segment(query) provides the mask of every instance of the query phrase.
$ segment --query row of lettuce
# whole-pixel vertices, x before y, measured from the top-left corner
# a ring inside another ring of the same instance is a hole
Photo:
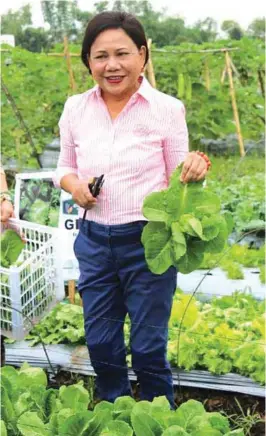
[[[19,370],[6,366],[1,369],[1,394],[2,398],[1,431],[2,436],[103,436],[234,436],[245,436],[242,429],[230,429],[228,418],[217,412],[206,412],[201,402],[190,400],[182,404],[176,411],[170,410],[170,405],[165,397],[156,397],[151,403],[145,400],[137,402],[131,397],[118,397],[113,404],[102,400],[92,410],[88,410],[90,395],[83,385],[83,381],[69,386],[62,385],[58,390],[47,387],[47,378],[45,372],[40,368],[31,368],[26,362]]]
[[[186,370],[199,369],[209,370],[212,374],[225,374],[229,372],[235,372],[250,377],[261,384],[265,384],[265,302],[256,300],[249,292],[235,292],[232,296],[216,297],[209,302],[205,302],[185,294],[178,288],[175,294],[169,326],[168,357],[173,367],[180,367]],[[27,338],[33,346],[39,343],[41,338],[45,344],[85,344],[83,313],[77,297],[77,304],[69,304],[59,303],[46,318],[31,331]],[[130,365],[130,320],[127,318],[124,330],[128,354],[127,358]]]

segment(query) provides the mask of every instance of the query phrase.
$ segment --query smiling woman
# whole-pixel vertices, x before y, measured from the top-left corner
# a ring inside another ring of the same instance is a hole
[[[174,409],[173,385],[170,367],[166,359],[167,329],[176,282],[177,270],[172,266],[159,276],[149,271],[141,239],[141,233],[147,222],[142,213],[143,200],[148,194],[167,188],[170,177],[177,165],[184,161],[183,182],[199,180],[205,177],[207,165],[203,157],[196,153],[188,153],[188,135],[185,118],[185,110],[182,102],[153,88],[142,74],[149,55],[144,30],[139,21],[130,14],[118,12],[105,12],[95,16],[88,24],[83,40],[81,58],[97,83],[95,87],[82,94],[73,96],[67,100],[60,122],[61,149],[57,172],[57,183],[65,190],[71,193],[74,201],[80,206],[79,233],[73,247],[81,270],[78,287],[83,303],[86,340],[92,364],[97,375],[98,394],[103,400],[114,401],[118,396],[131,395],[131,387],[128,379],[123,331],[123,326],[127,312],[131,320],[131,350],[133,367],[141,387],[141,399],[150,400],[157,396],[165,395]],[[96,199],[92,194],[88,186],[90,179],[104,174],[104,185]]]

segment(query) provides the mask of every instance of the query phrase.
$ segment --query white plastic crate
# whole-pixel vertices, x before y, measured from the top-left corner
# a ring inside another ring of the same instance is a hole
[[[58,241],[60,234],[57,229],[25,221],[12,219],[10,222],[11,226],[19,227],[24,236],[26,242],[18,261],[19,266],[12,266],[9,268],[0,267],[0,282],[1,286],[0,297],[1,323],[1,334],[12,339],[22,340],[32,327],[32,323],[36,324],[41,318],[45,316],[56,303],[64,297],[64,283],[63,279],[59,253],[57,253]]]

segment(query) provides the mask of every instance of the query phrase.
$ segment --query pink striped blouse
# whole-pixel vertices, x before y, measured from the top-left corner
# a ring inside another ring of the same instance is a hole
[[[182,102],[153,88],[144,77],[140,86],[117,117],[113,121],[101,96],[101,91],[98,85],[84,93],[72,96],[67,100],[59,122],[61,143],[61,149],[56,174],[56,183],[60,186],[60,179],[65,175],[72,173],[78,174],[79,179],[87,180],[91,177],[104,174],[105,181],[97,201],[97,205],[87,212],[87,219],[103,224],[122,224],[145,219],[142,213],[143,200],[149,193],[165,189],[168,185],[169,177],[178,164],[184,160],[188,152],[188,133],[185,118],[185,110]],[[84,212],[80,207],[80,217]]]

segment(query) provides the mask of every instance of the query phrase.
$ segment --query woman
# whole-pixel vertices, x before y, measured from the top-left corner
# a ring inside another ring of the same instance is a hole
[[[9,194],[8,189],[5,172],[0,162],[0,197],[1,209],[0,213],[1,219],[1,223],[2,223],[6,224],[10,218],[14,217],[14,212],[13,205],[11,201],[11,198]]]
[[[82,47],[82,60],[97,83],[94,88],[68,99],[60,120],[61,149],[57,172],[58,182],[64,190],[71,193],[74,200],[80,207],[80,218],[87,210],[85,220],[80,219],[80,230],[74,245],[75,253],[79,263],[80,275],[78,286],[83,302],[86,339],[92,364],[97,375],[97,387],[100,398],[112,402],[119,396],[132,394],[127,372],[123,330],[125,317],[128,312],[131,322],[130,344],[132,356],[132,365],[140,384],[142,399],[151,400],[156,396],[165,395],[174,408],[173,384],[170,367],[166,359],[167,329],[176,282],[177,270],[173,267],[160,276],[150,272],[145,261],[143,246],[140,241],[142,229],[147,222],[141,212],[144,198],[153,191],[159,191],[167,187],[170,174],[184,160],[182,182],[204,179],[208,167],[205,156],[188,152],[188,137],[183,103],[152,88],[145,78],[141,75],[148,60],[147,44],[143,28],[134,16],[119,12],[104,12],[94,17],[87,26]],[[99,196],[94,199],[88,188],[88,182],[92,177],[104,174],[105,181]]]

